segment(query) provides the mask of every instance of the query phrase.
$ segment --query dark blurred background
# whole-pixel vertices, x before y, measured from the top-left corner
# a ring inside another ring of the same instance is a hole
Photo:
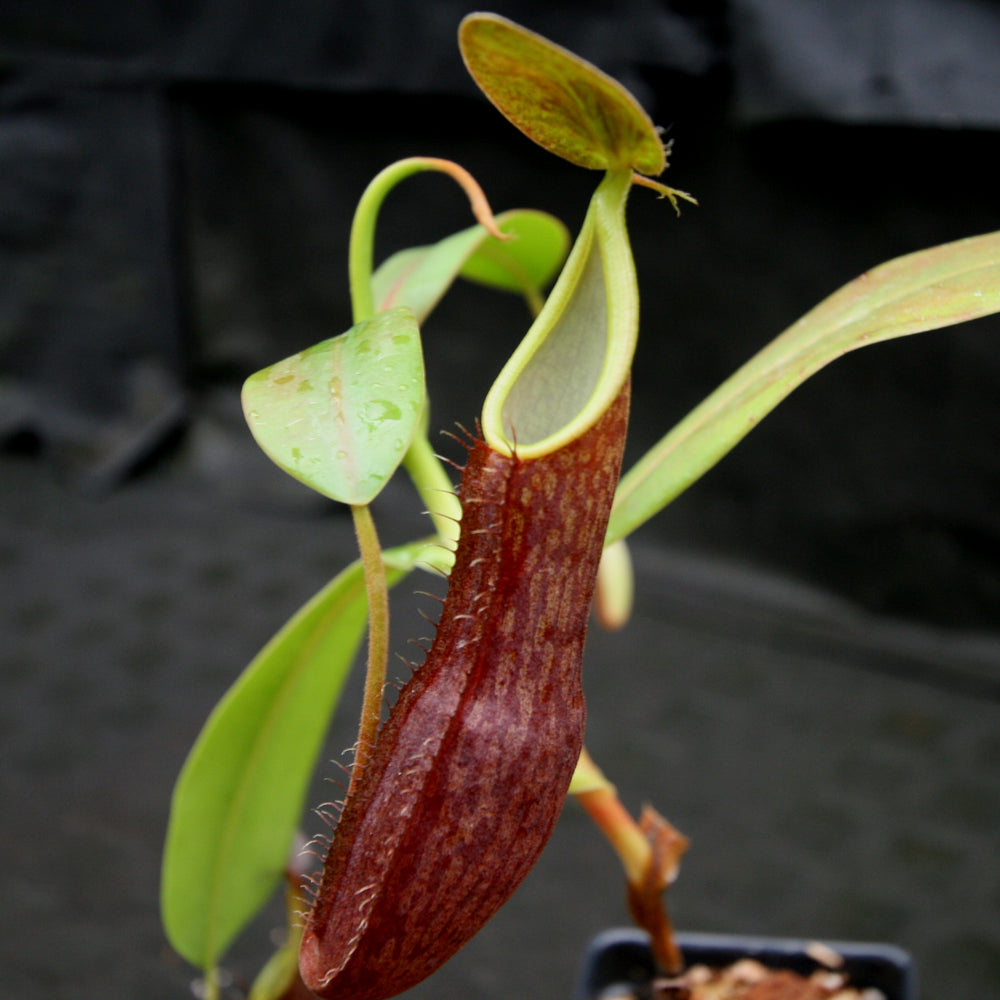
[[[172,995],[171,986],[122,992],[161,951],[155,919],[155,867],[171,780],[206,711],[257,646],[350,552],[350,525],[259,458],[239,415],[238,386],[254,370],[349,326],[345,244],[354,204],[371,176],[394,159],[418,153],[454,158],[476,174],[496,210],[526,205],[551,211],[576,230],[597,178],[543,153],[501,119],[464,74],[454,34],[469,6],[447,0],[248,4],[225,0],[154,2],[6,0],[0,9],[0,427],[5,514],[0,559],[8,578],[5,719],[8,788],[0,802],[24,866],[6,914],[22,933],[58,918],[76,934],[81,866],[63,858],[52,891],[40,888],[45,818],[58,813],[69,758],[87,786],[114,775],[119,797],[147,802],[133,839],[136,917],[117,931],[143,926],[142,960],[76,942],[111,977],[99,989],[42,962],[59,942],[11,945],[13,997]],[[891,839],[899,883],[924,900],[952,885],[956,912],[1000,818],[996,729],[1000,668],[994,643],[1000,611],[1000,319],[994,317],[851,354],[813,378],[716,468],[634,539],[655,615],[697,635],[687,682],[699,691],[698,670],[736,669],[697,712],[740,712],[754,734],[797,727],[730,657],[786,657],[790,686],[822,661],[842,683],[826,693],[838,718],[869,715],[899,753],[912,749],[926,783],[933,768],[976,780],[913,813],[955,820],[959,832]],[[646,191],[633,194],[629,209],[643,308],[630,459],[641,453],[744,360],[824,296],[876,263],[923,247],[1000,228],[1000,7],[987,0],[627,0],[615,3],[494,3],[491,8],[561,42],[626,83],[675,142],[668,182],[699,197],[680,217]],[[921,953],[936,988],[1000,982],[1000,888],[994,859],[978,884],[978,922],[955,953],[933,937],[939,921],[905,893],[891,907],[877,891],[831,915],[824,861],[843,836],[842,798],[790,829],[793,844],[813,851],[791,877],[813,886],[816,909],[767,897],[759,921],[689,904],[688,922],[729,929],[902,938]],[[464,285],[426,323],[425,344],[436,426],[474,421],[483,392],[528,322],[521,302]],[[385,204],[379,256],[469,225],[465,199],[447,180],[429,175],[409,181]],[[685,745],[696,828],[711,783],[731,779],[737,800],[747,791],[732,764],[695,752],[710,723]],[[873,826],[893,790],[914,780],[904,767],[868,784]],[[726,807],[695,836],[709,867],[734,851],[725,839],[711,852]],[[541,994],[561,989],[571,940],[553,964],[534,963]],[[455,981],[478,996],[505,995],[493,968]],[[684,782],[673,776],[657,802],[684,827]],[[628,773],[641,773],[641,749],[618,750],[606,721],[607,753]],[[889,866],[868,841],[843,848],[844,881],[862,853]],[[662,642],[689,650],[675,632],[635,647],[645,670]],[[776,849],[762,831],[756,870],[762,885]],[[122,845],[98,833],[113,883]],[[406,490],[389,490],[382,515],[413,507]],[[968,722],[984,741],[969,759],[958,752]],[[570,875],[533,890],[558,902]],[[886,711],[861,704],[864,676]],[[930,865],[926,881],[906,881],[907,865]],[[800,692],[804,712],[821,708],[808,684]],[[678,747],[646,747],[656,767]],[[405,516],[390,542],[422,527]],[[945,722],[933,715],[944,698],[957,698]],[[726,883],[720,870],[689,891]],[[767,766],[795,765],[778,747]]]
[[[452,38],[465,6],[449,2],[257,5],[216,2],[130,5],[84,3],[65,9],[14,0],[0,13],[0,250],[5,278],[0,293],[0,432],[9,449],[36,449],[75,483],[113,487],[199,416],[205,397],[276,358],[340,331],[346,324],[345,236],[354,201],[373,172],[397,156],[424,152],[454,157],[474,170],[497,208],[532,204],[577,225],[594,178],[554,161],[514,132],[477,94],[464,72]],[[639,195],[630,206],[644,309],[633,450],[637,454],[747,357],[818,300],[871,265],[902,253],[998,227],[1000,204],[995,188],[1000,114],[1000,23],[993,3],[787,3],[755,2],[499,5],[602,65],[632,88],[677,144],[669,181],[696,193],[702,204],[676,221],[664,205]],[[817,378],[653,529],[675,541],[793,570],[878,608],[956,624],[989,624],[1000,607],[998,490],[996,318],[852,356]],[[462,291],[426,330],[438,424],[473,419],[481,393],[525,322],[517,303],[492,303]],[[382,223],[385,251],[438,237],[467,222],[463,199],[441,179],[424,179],[395,195]]]

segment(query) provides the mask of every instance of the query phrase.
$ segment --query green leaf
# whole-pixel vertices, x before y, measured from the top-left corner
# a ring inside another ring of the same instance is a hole
[[[484,228],[477,225],[451,235],[435,244],[411,248],[395,253],[379,266],[372,278],[373,295],[377,310],[405,304],[412,310],[417,322],[422,324],[458,275],[464,262],[487,234]]]
[[[638,295],[634,267],[623,214],[631,182],[631,170],[607,174],[592,198],[586,217],[565,265],[542,310],[489,391],[483,408],[482,431],[492,448],[509,453],[516,447],[519,457],[532,458],[549,453],[576,439],[602,415],[618,394],[630,370],[638,328]]]
[[[583,59],[539,35],[495,14],[474,13],[463,19],[459,31],[459,44],[468,72],[488,98],[508,120],[539,145],[577,165],[602,170],[631,169],[654,177],[666,167],[666,151],[656,128],[633,96],[619,83]]]
[[[569,232],[562,222],[548,213],[532,210],[513,210],[497,216],[497,222],[503,233],[512,237],[509,241],[502,241],[490,236],[480,243],[461,269],[461,277],[502,290],[521,293],[530,298],[538,295],[553,280],[565,258],[570,244]]]
[[[841,355],[865,345],[951,325],[1000,311],[1000,236],[999,232],[953,242],[897,258],[865,273],[827,298],[762,350],[677,425],[621,480],[608,531],[609,542],[626,536],[669,503],[727,453],[783,399],[812,374]]]
[[[513,238],[503,242],[488,234],[483,226],[476,225],[433,244],[400,251],[383,262],[372,278],[374,299],[379,310],[402,305],[410,306],[419,324],[423,322],[458,276],[507,291],[520,292],[533,302],[551,281],[565,257],[569,242],[568,231],[560,221],[547,213],[530,210],[512,210],[495,217],[498,227]]]
[[[163,924],[172,946],[186,959],[203,970],[213,968],[233,939],[266,901],[287,866],[289,852],[302,817],[306,793],[329,722],[366,626],[367,606],[362,568],[357,562],[348,567],[293,616],[254,659],[212,712],[184,765],[173,794],[162,868],[161,905]],[[436,560],[435,550],[420,542],[384,553],[389,585],[399,582],[418,560]]]
[[[380,492],[403,458],[419,424],[424,405],[425,387],[419,328],[410,309],[398,306],[359,323],[342,335],[323,342],[248,377],[243,389],[243,407],[250,429],[263,451],[286,472],[330,498],[353,505],[367,504]]]
[[[373,178],[364,191],[354,213],[349,242],[348,267],[354,323],[370,318],[376,311],[373,283],[373,262],[375,229],[381,207],[387,194],[403,180],[423,171],[439,171],[448,175],[460,185],[468,196],[474,217],[486,229],[498,236],[492,211],[482,190],[472,175],[453,161],[428,157],[409,157],[389,165]]]

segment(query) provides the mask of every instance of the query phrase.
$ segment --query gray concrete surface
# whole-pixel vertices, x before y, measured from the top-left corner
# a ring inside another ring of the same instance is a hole
[[[636,546],[639,598],[636,619],[625,634],[593,634],[586,669],[592,751],[634,809],[648,798],[693,839],[692,849],[671,900],[683,929],[892,941],[915,953],[927,999],[996,997],[1000,974],[1000,636],[889,621],[796,582],[677,550],[639,535]],[[172,782],[207,712],[269,634],[349,557],[353,544],[349,522],[260,464],[224,430],[203,421],[176,458],[107,497],[90,497],[62,489],[40,462],[7,456],[0,465],[0,570],[3,579],[0,687],[0,926],[0,995],[17,1000],[164,1000],[188,996],[194,974],[168,950],[157,910],[158,865]],[[567,997],[585,941],[594,931],[626,920],[617,861],[572,802],[544,858],[511,903],[470,946],[412,997]],[[228,963],[238,983],[253,975],[277,918],[272,910],[234,950]],[[349,710],[332,727],[329,757],[353,740]],[[382,523],[414,503],[402,488],[379,502]],[[420,627],[404,593],[395,619],[401,638]],[[405,515],[400,531],[419,530],[419,515]]]

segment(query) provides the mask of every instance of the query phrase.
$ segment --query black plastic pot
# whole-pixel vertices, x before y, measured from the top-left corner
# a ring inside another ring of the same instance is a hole
[[[586,952],[574,1000],[593,1000],[630,991],[640,998],[649,996],[649,983],[655,971],[646,934],[634,929],[610,929],[595,937]],[[806,952],[807,942],[800,940],[689,933],[677,936],[688,965],[699,964],[721,967],[747,956],[771,968],[783,968],[807,975],[819,966]],[[917,1000],[917,983],[915,967],[908,953],[896,946],[845,942],[824,942],[845,959],[842,970],[848,973],[852,984],[860,988],[875,987],[889,1000]]]

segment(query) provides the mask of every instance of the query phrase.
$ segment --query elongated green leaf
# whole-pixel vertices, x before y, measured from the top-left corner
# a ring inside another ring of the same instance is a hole
[[[638,328],[638,296],[635,273],[623,214],[631,182],[631,171],[608,173],[593,196],[584,223],[562,271],[540,313],[491,388],[483,405],[482,428],[485,439],[497,450],[512,452],[516,441],[518,455],[527,459],[552,452],[579,436],[598,419],[616,397],[630,369]]]
[[[379,310],[405,304],[412,310],[418,323],[423,323],[458,275],[464,262],[487,235],[483,227],[477,225],[447,237],[436,244],[411,248],[395,253],[381,264],[372,278],[374,300]]]
[[[529,300],[535,300],[552,279],[566,255],[569,239],[565,226],[552,215],[534,210],[513,210],[496,216],[497,226],[512,239],[499,241],[478,224],[431,245],[412,248],[394,254],[379,267],[372,279],[374,299],[379,310],[401,305],[410,306],[419,324],[423,322],[458,276],[504,290],[523,293]]]
[[[668,433],[627,475],[620,484],[608,531],[609,542],[624,537],[664,507],[719,460],[796,387],[835,358],[865,345],[954,324],[1000,311],[1000,232],[954,242],[894,259],[860,276],[819,304],[754,357]]]
[[[243,407],[250,428],[262,450],[286,472],[327,496],[347,504],[368,504],[381,490],[403,458],[419,424],[424,405],[425,386],[419,330],[412,311],[404,306],[384,311],[356,325],[342,335],[323,342],[248,377],[243,389]]]
[[[161,892],[162,919],[170,942],[183,957],[201,969],[212,969],[233,939],[269,897],[282,874],[302,815],[306,792],[334,708],[365,629],[367,609],[361,563],[354,563],[342,572],[291,618],[251,663],[215,708],[187,759],[174,790],[163,861]],[[390,586],[398,582],[421,560],[433,560],[435,551],[422,542],[384,553]]]
[[[473,13],[461,22],[458,42],[468,71],[487,97],[508,120],[539,145],[577,165],[602,170],[632,169],[656,177],[666,166],[666,151],[656,128],[633,96],[619,83],[583,59],[518,24],[491,13]]]

